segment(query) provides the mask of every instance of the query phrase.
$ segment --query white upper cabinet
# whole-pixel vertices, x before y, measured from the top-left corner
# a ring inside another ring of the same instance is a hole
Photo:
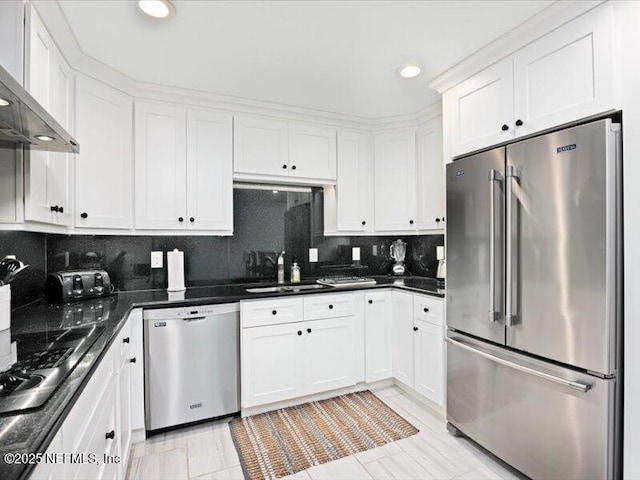
[[[516,131],[517,135],[525,135],[615,108],[615,97],[612,33],[613,13],[611,7],[595,14],[580,18],[554,31],[513,55]]]
[[[136,102],[135,109],[135,175],[136,227],[143,229],[181,229],[186,227],[186,109],[170,105],[151,102]]]
[[[446,124],[450,128],[451,144],[451,156],[465,153],[491,145],[510,140],[514,136],[513,115],[513,75],[512,58],[507,58],[480,72],[447,92],[443,96],[443,101],[447,103],[451,118]]]
[[[303,124],[289,124],[289,176],[318,181],[336,181],[336,129]]]
[[[409,129],[399,131],[380,133],[374,135],[375,215],[375,231],[416,231],[417,226],[416,219],[416,183],[415,130]]]
[[[234,174],[240,179],[279,181],[298,183],[335,183],[336,175],[336,129],[309,124],[292,123],[274,119],[250,116],[236,116],[234,120]]]
[[[289,159],[288,124],[282,121],[258,117],[236,116],[234,120],[234,173],[252,175],[287,176]]]
[[[374,201],[373,188],[374,177],[372,142],[371,135],[364,133],[339,131],[337,141],[338,162],[337,169],[336,202],[337,232],[372,232],[374,227],[373,208]]]
[[[187,114],[187,209],[188,219],[187,228],[192,229],[226,231],[230,233],[233,229],[233,174],[232,115],[202,110],[189,110]]]
[[[69,131],[73,131],[73,76],[70,68],[55,45],[35,9],[31,7],[29,18],[29,42],[27,60],[27,88],[32,95],[54,118],[64,128]],[[71,223],[71,201],[70,182],[73,157],[65,153],[54,153],[39,151],[30,151],[26,157],[25,174],[25,220],[69,226]]]
[[[416,135],[417,177],[417,190],[418,198],[417,213],[418,231],[444,229],[444,173],[442,143],[443,135],[441,117],[419,128]]]
[[[136,102],[135,113],[135,170],[136,228],[160,230],[201,230],[227,234],[232,232],[232,116],[208,110],[193,110],[157,102]]]
[[[504,59],[483,70],[443,93],[443,108],[450,146],[448,156],[454,156],[463,154],[611,110],[616,108],[614,71],[613,30],[613,7],[606,7],[587,14],[551,32]]]
[[[78,77],[76,84],[76,136],[81,146],[81,150],[77,157],[75,176],[75,226],[79,228],[108,228],[127,229],[132,228],[133,209],[133,105],[131,97],[101,83],[84,77]]]

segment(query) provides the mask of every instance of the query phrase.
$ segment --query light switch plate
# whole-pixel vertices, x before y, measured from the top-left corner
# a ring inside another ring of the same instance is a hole
[[[309,248],[309,261],[310,263],[314,263],[318,262],[318,249],[316,248]]]
[[[360,261],[360,247],[353,247],[352,250],[352,260],[355,261]]]
[[[152,251],[151,254],[151,268],[163,268],[163,252],[161,251]]]

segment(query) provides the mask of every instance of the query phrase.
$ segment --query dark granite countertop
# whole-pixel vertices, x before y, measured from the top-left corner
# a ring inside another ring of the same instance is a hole
[[[48,303],[42,299],[12,311],[11,334],[18,334],[58,330],[97,321],[105,328],[100,336],[82,359],[56,391],[42,407],[22,413],[0,415],[0,455],[7,453],[36,453],[45,451],[88,381],[103,355],[116,336],[132,309],[142,307],[146,309],[173,306],[236,302],[242,300],[305,294],[316,294],[386,288],[392,287],[444,298],[444,290],[439,289],[434,279],[422,277],[403,277],[375,276],[377,284],[343,288],[328,287],[301,291],[269,293],[248,293],[246,289],[253,286],[270,286],[274,284],[238,284],[188,288],[183,295],[171,295],[165,290],[122,292],[100,299],[75,302],[66,304]],[[9,465],[0,460],[0,479],[26,478],[33,465]]]

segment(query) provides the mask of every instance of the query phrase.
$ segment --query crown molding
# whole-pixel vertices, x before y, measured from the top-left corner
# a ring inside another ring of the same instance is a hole
[[[437,91],[441,94],[481,70],[508,56],[551,31],[601,5],[607,0],[562,0],[554,3],[533,17],[518,25],[491,43],[480,49],[440,75],[436,77],[430,82],[429,87]]]

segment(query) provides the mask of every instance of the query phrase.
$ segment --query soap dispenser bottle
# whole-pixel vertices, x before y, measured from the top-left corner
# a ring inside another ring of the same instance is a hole
[[[297,261],[294,260],[291,269],[291,283],[300,283],[301,279],[301,275],[300,268]]]
[[[285,251],[281,251],[283,252],[278,256],[277,265],[277,278],[278,284],[284,284],[285,282],[285,263],[284,259]]]

